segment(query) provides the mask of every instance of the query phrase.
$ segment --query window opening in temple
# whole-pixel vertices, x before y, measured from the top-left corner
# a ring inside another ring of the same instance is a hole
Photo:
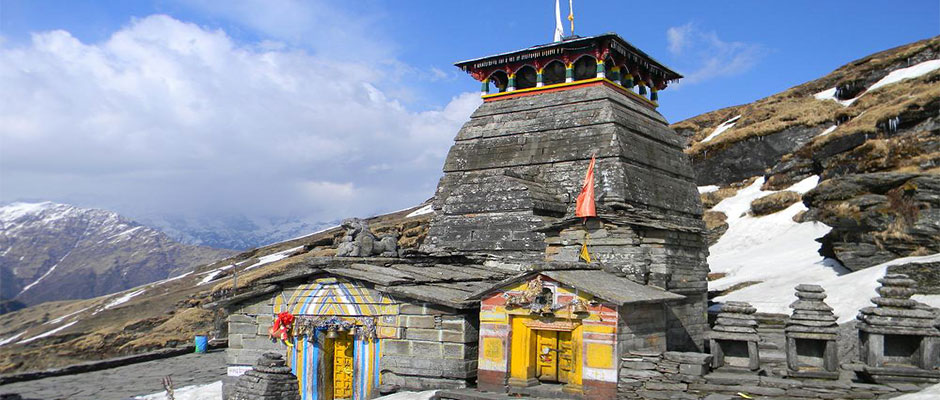
[[[886,365],[894,365],[911,366],[919,364],[917,358],[922,338],[921,336],[911,335],[884,335],[884,360]]]
[[[796,346],[797,360],[800,366],[809,367],[822,368],[824,365],[824,360],[827,343],[825,340],[801,339],[796,339],[795,342]]]
[[[535,68],[531,66],[527,65],[521,68],[516,72],[515,77],[515,89],[523,89],[536,87],[537,79],[537,74]]]
[[[729,366],[738,367],[749,367],[749,356],[748,345],[746,341],[730,340],[716,340],[721,347],[721,349],[724,354],[724,364]]]
[[[575,81],[595,78],[597,74],[597,62],[592,56],[583,56],[574,63],[574,72],[573,77]]]
[[[503,71],[494,71],[489,77],[489,82],[495,87],[496,91],[500,93],[506,91],[508,84],[508,75]]]
[[[565,65],[560,61],[556,60],[551,62],[543,68],[543,85],[549,85],[563,83],[565,82]]]

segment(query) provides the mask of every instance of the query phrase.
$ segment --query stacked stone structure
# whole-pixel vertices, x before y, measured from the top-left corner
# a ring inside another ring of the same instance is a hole
[[[670,350],[702,350],[704,346],[707,256],[701,205],[689,159],[683,152],[682,141],[655,108],[657,104],[634,92],[638,74],[656,78],[655,88],[664,89],[666,82],[680,77],[613,34],[605,34],[459,63],[457,65],[483,82],[504,70],[526,71],[529,65],[553,64],[558,59],[589,61],[601,71],[634,71],[630,80],[608,80],[602,72],[580,83],[576,75],[573,82],[489,95],[458,133],[445,162],[433,205],[435,212],[422,250],[433,255],[458,255],[505,264],[527,265],[548,261],[577,262],[581,246],[586,244],[594,259],[615,266],[637,283],[657,287],[686,298],[667,305],[667,345]],[[599,218],[586,221],[574,216],[575,203],[592,156],[596,157],[595,190]],[[644,59],[639,68],[632,65],[634,59]]]
[[[757,370],[760,366],[759,348],[758,343],[760,339],[757,330],[758,324],[753,315],[757,310],[748,303],[731,301],[726,303],[722,306],[715,325],[708,334],[713,368],[730,367],[742,367],[752,370]]]
[[[795,287],[797,300],[789,306],[794,310],[785,326],[787,363],[791,375],[812,378],[838,379],[839,375],[838,349],[837,342],[839,328],[831,308],[823,300],[827,297],[824,290],[820,285],[802,284]]]
[[[940,330],[938,330],[940,311],[909,298],[914,294],[916,282],[903,274],[888,274],[877,281],[882,284],[877,290],[879,296],[871,300],[877,306],[864,308],[858,313],[859,357],[865,366],[861,374],[867,379],[877,382],[913,381],[926,382],[940,382],[940,372],[938,362],[940,350]]]
[[[259,357],[253,369],[244,373],[237,381],[231,399],[236,400],[300,400],[297,380],[281,354],[273,352],[268,352]]]

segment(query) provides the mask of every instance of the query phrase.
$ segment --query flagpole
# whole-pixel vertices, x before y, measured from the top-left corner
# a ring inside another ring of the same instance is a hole
[[[568,18],[570,22],[570,31],[571,36],[574,36],[574,19],[573,4],[573,0],[569,0],[569,14]]]

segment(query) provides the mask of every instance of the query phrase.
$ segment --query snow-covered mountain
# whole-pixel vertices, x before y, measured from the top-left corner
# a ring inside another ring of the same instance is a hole
[[[64,204],[43,202],[39,203],[14,203],[0,207],[0,300],[6,300],[8,310],[17,308],[16,304],[30,305],[52,300],[79,299],[100,296],[180,274],[200,265],[231,255],[232,251],[185,245],[174,241],[163,233],[130,220],[110,211],[80,208]]]
[[[245,250],[280,242],[338,225],[340,221],[330,221],[326,222],[309,220],[301,218],[274,217],[268,218],[251,218],[244,216],[199,216],[195,217],[181,216],[143,216],[138,218],[141,222],[154,227],[165,233],[173,239],[186,244],[228,249]]]

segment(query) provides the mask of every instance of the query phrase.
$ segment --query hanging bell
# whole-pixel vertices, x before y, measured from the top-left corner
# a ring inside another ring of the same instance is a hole
[[[358,327],[356,326],[351,326],[349,330],[349,334],[352,336],[354,336],[356,335],[358,331]]]
[[[583,302],[576,302],[573,306],[572,308],[572,312],[576,314],[581,314],[588,313],[588,309],[587,308],[584,304]]]
[[[335,327],[330,327],[327,332],[326,337],[328,339],[335,339],[339,337]]]

